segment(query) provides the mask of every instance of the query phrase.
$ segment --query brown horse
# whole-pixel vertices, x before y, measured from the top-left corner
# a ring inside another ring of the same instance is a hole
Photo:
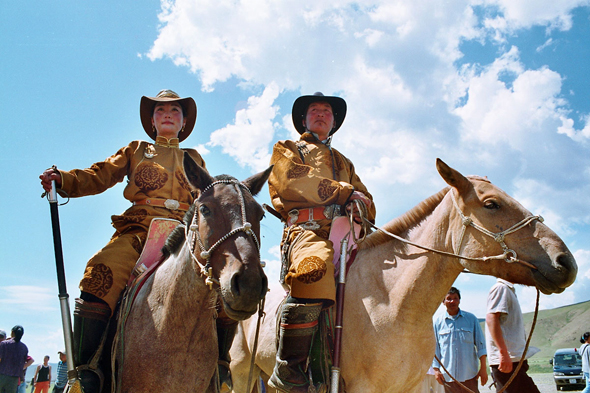
[[[532,215],[515,200],[482,177],[465,177],[438,159],[436,168],[449,186],[421,203],[400,217],[385,225],[384,230],[414,243],[461,256],[454,257],[425,250],[398,240],[381,231],[373,232],[360,246],[356,259],[347,276],[344,309],[343,340],[341,358],[341,371],[348,393],[389,392],[410,392],[423,378],[434,356],[434,340],[432,328],[432,317],[449,288],[463,270],[499,277],[515,283],[538,287],[544,294],[560,293],[574,282],[577,272],[576,262],[563,241],[536,216]],[[255,375],[265,378],[272,372],[275,360],[275,317],[278,305],[284,296],[284,291],[273,289],[267,297],[266,317],[261,328],[259,349],[257,353]],[[242,322],[231,351],[235,392],[244,393],[248,379],[249,361],[256,326],[255,318]],[[530,267],[523,263],[507,263],[506,258],[512,262],[518,259],[535,266]],[[507,257],[489,259],[483,257],[500,255]]]
[[[197,392],[214,391],[212,380],[217,366],[218,352],[215,322],[218,297],[223,303],[225,311],[232,319],[242,320],[252,315],[267,291],[267,280],[260,263],[259,245],[260,222],[264,215],[263,208],[253,199],[268,178],[270,168],[241,182],[225,175],[213,178],[185,154],[184,166],[189,182],[201,192],[186,215],[184,224],[177,227],[168,240],[163,253],[167,258],[140,290],[126,320],[122,344],[122,357],[119,370],[120,392]]]

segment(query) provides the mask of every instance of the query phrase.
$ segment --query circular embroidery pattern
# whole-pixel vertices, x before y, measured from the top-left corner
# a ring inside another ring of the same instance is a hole
[[[318,195],[321,200],[324,201],[331,197],[333,195],[337,188],[334,184],[335,182],[328,179],[324,179],[319,183],[318,188]]]
[[[103,264],[98,264],[96,265],[87,267],[83,278],[80,284],[81,289],[85,292],[90,293],[100,298],[103,298],[107,295],[113,284],[113,275],[111,269],[107,266]]]
[[[188,181],[183,173],[179,171],[176,171],[175,173],[175,177],[181,187],[186,190],[190,192],[192,191]]]
[[[143,246],[145,243],[147,235],[144,233],[140,234],[136,234],[132,239],[132,246],[137,253],[140,255],[143,249]]]
[[[303,259],[298,265],[296,269],[296,278],[301,282],[306,284],[310,284],[318,281],[325,275],[327,271],[327,267],[325,262],[320,258],[316,256],[310,256]]]
[[[144,192],[153,191],[162,188],[168,180],[168,175],[165,170],[161,165],[150,162],[148,163],[143,163],[139,165],[134,176],[134,182],[137,187]]]
[[[127,211],[120,217],[127,223],[139,223],[143,221],[147,216],[147,210],[143,209],[136,209],[138,210]]]
[[[311,167],[306,165],[294,164],[289,167],[289,169],[286,174],[288,179],[293,179],[300,178],[306,176],[307,176],[311,169]]]

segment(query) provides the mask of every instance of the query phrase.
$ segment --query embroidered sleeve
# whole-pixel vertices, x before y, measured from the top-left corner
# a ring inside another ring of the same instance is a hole
[[[86,169],[75,169],[68,171],[60,171],[62,178],[62,185],[61,190],[65,191],[70,197],[79,197],[98,194],[103,192],[123,180],[127,174],[130,161],[133,154],[139,147],[140,141],[133,141],[128,146],[121,148],[118,152],[101,162],[94,163],[92,166]]]

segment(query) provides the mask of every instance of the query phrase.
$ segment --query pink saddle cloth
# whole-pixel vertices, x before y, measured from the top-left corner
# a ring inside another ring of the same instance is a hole
[[[333,219],[330,232],[329,239],[333,243],[334,255],[333,261],[335,268],[335,277],[338,277],[340,267],[341,245],[342,240],[346,237],[348,240],[348,248],[350,251],[349,258],[347,259],[346,266],[347,271],[352,263],[354,262],[354,258],[356,254],[357,245],[354,240],[353,235],[350,229],[350,222],[348,216],[341,216]],[[353,224],[355,237],[358,239],[362,227],[356,223]]]
[[[167,218],[154,218],[150,224],[145,245],[128,281],[127,285],[129,288],[135,280],[143,276],[149,276],[162,261],[163,258],[162,249],[167,239],[172,232],[180,223],[179,221]]]

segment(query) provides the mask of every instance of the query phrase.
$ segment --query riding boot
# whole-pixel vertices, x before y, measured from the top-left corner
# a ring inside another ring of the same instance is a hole
[[[98,360],[94,358],[99,348],[107,327],[111,312],[109,306],[103,302],[90,302],[76,297],[75,303],[74,316],[74,329],[73,333],[74,345],[74,361],[78,371],[78,376],[82,385],[84,393],[100,393],[102,389],[103,379],[102,372],[98,367]]]
[[[281,392],[292,393],[308,393],[310,389],[310,381],[307,374],[309,354],[311,350],[312,341],[317,328],[319,315],[322,309],[322,303],[299,304],[287,303],[282,306],[280,320],[279,340],[275,367],[269,381],[269,385]]]
[[[219,380],[222,392],[227,391],[231,391],[233,388],[230,369],[230,364],[231,358],[229,352],[232,345],[235,334],[237,330],[238,322],[228,317],[224,317],[220,314],[216,321],[218,341],[218,347],[219,353],[218,364]]]

